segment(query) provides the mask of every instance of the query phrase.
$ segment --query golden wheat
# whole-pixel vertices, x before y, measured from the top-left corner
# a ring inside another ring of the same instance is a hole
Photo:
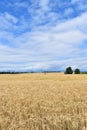
[[[23,74],[15,75],[17,74],[11,75],[0,75],[0,130],[87,130],[87,75],[65,75],[61,73],[43,74],[40,73],[36,74]]]

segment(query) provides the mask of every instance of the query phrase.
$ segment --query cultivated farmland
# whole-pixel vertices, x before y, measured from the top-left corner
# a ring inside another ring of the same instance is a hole
[[[41,73],[33,74],[35,73],[31,74],[16,74],[10,75],[8,74],[0,75],[0,130],[87,130],[87,75],[65,75],[61,73],[46,73],[48,74]]]

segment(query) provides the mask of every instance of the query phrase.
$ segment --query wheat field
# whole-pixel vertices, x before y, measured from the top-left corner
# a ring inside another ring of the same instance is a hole
[[[87,130],[87,75],[65,75],[62,73],[46,73],[48,74],[40,73],[34,73],[32,74],[15,74],[11,75],[7,74],[0,75],[0,130]]]

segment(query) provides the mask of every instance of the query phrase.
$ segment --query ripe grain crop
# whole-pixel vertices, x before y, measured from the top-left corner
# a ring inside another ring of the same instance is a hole
[[[34,73],[32,74],[21,74],[5,75],[7,74],[0,75],[0,130],[87,130],[87,75],[65,75],[61,73],[46,73],[48,74],[40,73]]]

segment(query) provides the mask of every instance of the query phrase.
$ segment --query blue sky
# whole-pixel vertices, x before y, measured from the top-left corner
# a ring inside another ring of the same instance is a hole
[[[55,70],[64,70],[68,66],[72,66],[73,69],[78,67],[82,70],[87,70],[87,1],[85,0],[8,0],[10,1],[5,0],[1,0],[0,3],[0,71],[5,71],[9,70],[16,71],[24,71]]]

